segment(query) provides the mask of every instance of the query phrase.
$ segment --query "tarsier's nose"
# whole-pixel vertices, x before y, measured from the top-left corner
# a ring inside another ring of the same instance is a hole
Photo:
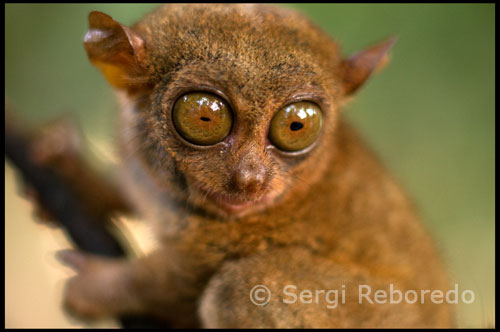
[[[253,194],[258,192],[263,189],[266,185],[267,179],[266,171],[265,167],[260,164],[256,162],[246,162],[242,161],[236,168],[233,173],[232,180],[232,185],[234,190],[241,191],[248,194]]]

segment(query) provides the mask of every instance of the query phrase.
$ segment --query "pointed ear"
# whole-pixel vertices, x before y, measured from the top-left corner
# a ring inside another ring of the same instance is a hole
[[[110,16],[101,12],[94,11],[89,14],[89,29],[84,38],[84,44],[89,60],[101,71],[112,86],[119,89],[133,90],[139,88],[145,84],[147,75],[145,63],[145,45],[143,39],[137,34],[127,27],[117,22]]]
[[[362,51],[342,61],[341,68],[341,73],[343,82],[344,92],[346,96],[353,94],[370,76],[374,72],[383,68],[389,61],[388,52],[397,40],[397,37],[391,37],[385,41]]]

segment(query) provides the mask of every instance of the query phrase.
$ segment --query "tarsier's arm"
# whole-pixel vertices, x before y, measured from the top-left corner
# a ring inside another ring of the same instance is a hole
[[[171,271],[172,262],[167,259],[169,253],[159,251],[133,262],[105,260],[93,257],[84,257],[70,252],[65,259],[79,269],[80,275],[69,282],[67,288],[66,306],[82,317],[93,318],[115,316],[126,314],[152,314],[172,322],[173,326],[201,326],[211,328],[252,327],[256,328],[271,327],[277,328],[326,327],[394,327],[427,326],[418,308],[406,303],[373,305],[367,301],[359,305],[358,284],[388,291],[389,280],[377,277],[362,269],[321,258],[302,248],[287,248],[224,263],[212,277],[205,288],[189,271]],[[264,283],[266,290],[256,298],[267,303],[251,302],[252,290]],[[311,305],[296,300],[302,290],[312,290],[312,297],[306,299]],[[337,303],[334,308],[332,291],[337,291],[336,298]],[[391,280],[393,284],[398,288],[398,280]],[[318,294],[314,290],[325,290]],[[291,285],[295,288],[285,288]]]

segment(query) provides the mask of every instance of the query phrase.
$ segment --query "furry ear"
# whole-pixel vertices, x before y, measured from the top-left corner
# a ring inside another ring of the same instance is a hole
[[[371,75],[375,71],[382,69],[389,61],[388,52],[397,40],[397,37],[391,37],[385,41],[368,48],[342,61],[341,68],[341,72],[344,90],[344,95],[348,96],[354,93]]]
[[[146,80],[147,73],[145,63],[145,56],[146,52],[144,40],[137,34],[127,27],[117,22],[110,16],[101,12],[93,11],[89,15],[89,29],[84,38],[84,44],[89,60],[101,71],[112,86],[119,89],[134,90],[143,86]]]

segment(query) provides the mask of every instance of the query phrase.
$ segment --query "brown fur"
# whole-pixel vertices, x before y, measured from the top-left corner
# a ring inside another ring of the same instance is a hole
[[[433,305],[427,296],[426,305],[390,304],[357,304],[357,284],[370,284],[375,289],[388,289],[390,282],[400,289],[448,289],[447,279],[430,238],[420,223],[410,203],[398,186],[340,114],[340,105],[368,76],[386,50],[366,68],[350,78],[337,46],[329,37],[298,13],[282,8],[260,5],[167,5],[158,8],[131,28],[121,27],[108,16],[93,13],[94,28],[111,29],[119,42],[111,53],[102,54],[102,45],[114,39],[87,38],[86,46],[90,60],[96,63],[116,89],[123,109],[121,145],[124,160],[123,191],[137,211],[154,226],[162,246],[151,255],[132,262],[119,261],[105,262],[90,256],[78,276],[69,282],[66,292],[66,304],[74,313],[89,317],[134,313],[154,314],[176,326],[235,327],[444,327],[453,324],[449,305]],[[230,104],[235,120],[231,133],[223,142],[207,147],[195,147],[181,139],[172,126],[171,110],[176,99],[184,93],[199,90],[217,93]],[[325,122],[318,141],[303,153],[286,154],[273,147],[268,140],[269,123],[278,109],[294,100],[312,100],[321,107]],[[348,302],[334,309],[312,304],[282,304],[278,295],[285,284],[295,284],[300,289],[337,289],[346,284]],[[256,200],[266,195],[270,199],[239,214],[225,212],[207,196],[206,190],[241,200]],[[267,306],[257,307],[249,301],[250,288],[259,284],[267,285],[274,295]],[[236,182],[239,174],[252,178],[258,172],[264,172],[266,180],[246,191]]]

